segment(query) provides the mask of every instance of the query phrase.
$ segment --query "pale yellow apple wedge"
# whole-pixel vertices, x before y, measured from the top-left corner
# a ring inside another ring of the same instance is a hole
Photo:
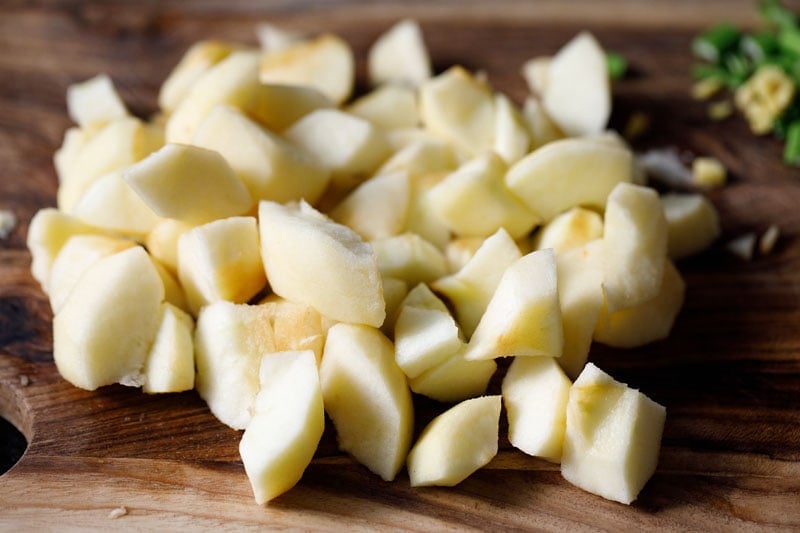
[[[163,301],[161,305],[159,327],[151,347],[145,360],[143,371],[144,376],[142,390],[146,393],[167,393],[187,391],[194,389],[195,372],[193,336],[194,332],[194,321],[189,314],[169,303]]]
[[[369,81],[373,85],[380,85],[386,83],[399,83],[417,86],[432,76],[431,62],[423,39],[422,32],[417,21],[406,19],[397,23],[378,37],[369,50],[367,60],[367,68]]]
[[[509,165],[514,163],[528,153],[531,145],[531,137],[525,120],[520,109],[504,94],[497,92],[495,96],[495,115],[494,152],[498,155]]]
[[[70,85],[67,89],[67,108],[70,118],[83,129],[99,128],[108,123],[128,116],[128,111],[108,75],[101,74],[82,82]]]
[[[404,233],[400,235],[372,241],[370,242],[377,260],[378,267],[382,275],[401,279],[413,286],[422,282],[430,282],[447,274],[446,260],[440,250],[431,243],[414,233]]]
[[[234,45],[218,40],[204,40],[196,43],[191,46],[171,72],[161,86],[158,97],[159,107],[169,113],[175,111],[194,85],[207,70],[227,57],[234,49]]]
[[[557,255],[582,246],[590,241],[601,238],[603,234],[603,217],[595,211],[580,207],[575,207],[557,216],[544,226],[538,230],[534,236],[532,243],[534,249],[552,248]]]
[[[660,197],[668,228],[668,254],[671,259],[676,260],[695,254],[705,249],[719,237],[720,231],[719,217],[714,206],[705,196],[698,194],[689,194],[669,193]]]
[[[329,213],[332,219],[351,228],[367,241],[391,237],[401,233],[406,224],[410,201],[411,187],[408,174],[404,170],[377,175],[362,183]]]
[[[346,107],[347,112],[369,121],[379,127],[387,130],[401,128],[413,128],[418,126],[420,122],[416,93],[412,88],[401,85],[390,84],[379,87],[359,98]]]

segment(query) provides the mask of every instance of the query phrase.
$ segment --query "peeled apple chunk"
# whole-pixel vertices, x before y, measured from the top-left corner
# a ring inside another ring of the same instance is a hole
[[[279,50],[265,52],[260,63],[259,72],[260,82],[268,84],[301,85],[315,88],[336,103],[341,104],[349,98],[353,89],[355,73],[355,63],[352,50],[347,42],[335,35],[326,34],[309,41],[299,41]]]
[[[707,248],[720,235],[720,227],[718,215],[713,205],[705,196],[698,194],[689,194],[667,193],[660,198],[668,228],[668,254],[671,259],[676,260],[695,254]]]
[[[214,415],[223,423],[235,429],[244,429],[251,420],[253,404],[259,389],[258,371],[262,355],[276,351],[270,319],[272,310],[265,306],[240,304],[220,301],[201,308],[197,321],[194,338],[196,373],[196,389]]]
[[[231,217],[213,221],[194,228],[181,235],[178,242],[178,277],[185,290],[190,309],[195,313],[204,305],[221,300],[237,303],[246,303],[262,289],[267,282],[261,257],[257,224],[255,217]]]
[[[547,80],[542,98],[545,109],[560,129],[570,136],[577,136],[598,133],[605,129],[611,112],[611,90],[605,52],[595,38],[589,32],[582,32],[575,37],[552,57],[547,68]]]
[[[577,206],[585,206],[603,209],[610,193],[619,182],[633,182],[633,157],[631,151],[626,148],[586,138],[570,138],[550,142],[528,154],[511,167],[505,177],[507,186],[545,221],[549,221],[564,211]]]
[[[262,259],[271,288],[277,294],[289,300],[310,305],[325,316],[338,321],[365,324],[380,328],[385,318],[385,306],[378,264],[371,247],[349,228],[333,222],[306,204],[297,207],[285,206],[272,202],[262,201],[259,206],[259,224]]]
[[[533,252],[522,257],[506,269],[476,329],[469,342],[465,358],[469,360],[488,359],[510,356],[542,356],[557,357],[562,353],[563,337],[561,312],[559,303],[555,256],[550,249]]]
[[[465,400],[436,417],[423,431],[408,456],[407,465],[411,486],[455,486],[480,468],[488,464],[498,451],[499,420],[501,408],[501,396],[495,395]]]
[[[606,306],[601,306],[593,339],[611,347],[633,348],[667,337],[684,302],[685,290],[685,283],[672,262],[666,259],[663,269],[663,276],[659,293],[655,298],[641,304],[614,312],[609,312]]]
[[[189,48],[180,61],[172,71],[162,85],[158,97],[159,106],[163,110],[170,113],[175,110],[190,91],[195,82],[210,68],[228,56],[233,50],[233,45],[217,40],[198,41]]]
[[[153,343],[146,358],[143,370],[144,380],[142,388],[145,393],[165,393],[186,391],[194,388],[195,374],[193,332],[194,334],[194,321],[189,314],[164,301],[161,305],[159,326]]]
[[[334,220],[351,228],[366,240],[373,240],[391,237],[400,234],[406,223],[410,198],[410,183],[408,175],[405,171],[397,171],[374,176],[360,185],[329,213]]]
[[[595,211],[580,207],[575,207],[555,217],[555,218],[537,232],[533,244],[534,249],[553,248],[557,255],[572,249],[577,248],[590,241],[601,238],[603,234],[603,217]]]
[[[484,394],[491,379],[497,369],[497,365],[494,360],[468,360],[464,358],[465,348],[463,344],[460,349],[440,363],[417,376],[409,379],[409,386],[413,392],[426,396],[440,402],[453,403]]]
[[[411,443],[413,431],[413,404],[405,375],[395,362],[393,345],[379,330],[367,326],[339,323],[329,329],[320,370],[320,377],[325,408],[335,427],[340,448],[349,453],[358,461],[386,481],[391,481],[402,467]]]
[[[516,106],[507,96],[501,93],[495,93],[495,129],[494,152],[498,155],[508,164],[512,164],[520,159],[529,152],[531,141],[529,132],[521,111]]]
[[[84,273],[53,320],[53,356],[59,372],[67,381],[80,388],[91,390],[115,383],[137,386],[142,382],[142,369],[151,344],[156,336],[160,318],[160,306],[164,296],[163,284],[145,250],[140,247],[133,247],[109,256],[97,262]]]
[[[368,76],[371,84],[375,86],[387,83],[397,83],[418,86],[432,76],[432,69],[430,60],[419,25],[415,20],[406,19],[397,23],[379,37],[369,50],[367,64]]]
[[[260,362],[260,389],[256,398],[253,418],[242,436],[239,446],[240,455],[257,503],[264,504],[292,488],[301,478],[304,471],[312,459],[323,433],[325,422],[322,396],[315,358],[312,351],[289,352],[266,354]]]
[[[191,145],[168,144],[138,163],[127,168],[123,173],[123,177],[153,211],[160,216],[175,219],[192,224],[199,224],[244,213],[252,206],[253,202],[245,186],[227,162],[218,152]]]
[[[567,407],[566,429],[561,466],[562,475],[571,483],[587,491],[624,504],[630,504],[637,496],[656,469],[666,414],[665,408],[638,391],[618,382],[590,362],[570,389]]]
[[[276,351],[298,351],[311,350],[315,355],[317,362],[321,361],[326,333],[331,324],[313,308],[304,304],[292,302],[275,295],[270,295],[261,302],[260,306],[266,308],[269,321],[273,331],[273,340]]]
[[[566,424],[566,409],[571,383],[559,366],[555,359],[547,357],[516,357],[510,366],[502,383],[502,394],[508,417],[508,437],[511,444],[529,455],[540,457],[552,462],[560,462]]]
[[[354,115],[367,120],[377,126],[388,130],[402,128],[416,128],[419,124],[419,117],[416,92],[413,88],[401,85],[390,85],[379,87],[356,100],[347,107],[346,111]]]
[[[603,241],[603,263],[604,267],[603,288],[609,312],[630,308],[651,300],[659,294],[667,251],[668,227],[658,195],[654,189],[622,182],[610,193],[605,214]]]
[[[444,276],[447,272],[446,259],[439,249],[425,239],[414,233],[403,233],[403,234],[371,242],[377,261],[378,267],[382,275],[402,279],[412,285],[423,282],[428,282]]]
[[[70,118],[82,128],[91,128],[101,126],[114,120],[128,116],[127,110],[109,77],[105,74],[101,74],[83,82],[69,86],[67,90],[67,107]]]
[[[214,107],[200,124],[193,140],[194,145],[218,152],[224,158],[247,188],[254,200],[266,199],[281,202],[305,200],[314,204],[321,196],[330,181],[330,172],[309,155],[263,127],[233,107],[221,105]]]

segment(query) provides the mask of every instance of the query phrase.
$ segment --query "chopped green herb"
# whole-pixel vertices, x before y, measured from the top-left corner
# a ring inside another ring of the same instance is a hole
[[[619,79],[623,78],[627,71],[627,61],[624,56],[619,53],[613,52],[606,52],[606,59],[609,76],[613,79]]]
[[[800,120],[796,120],[789,126],[787,134],[783,157],[786,163],[793,165],[800,165]]]
[[[696,56],[711,63],[718,63],[726,53],[736,48],[741,37],[741,32],[733,26],[727,23],[723,23],[713,27],[695,38],[692,43],[692,48]]]
[[[797,27],[797,16],[790,10],[786,8],[777,0],[763,0],[759,6],[759,12],[767,23],[781,29],[789,29]]]

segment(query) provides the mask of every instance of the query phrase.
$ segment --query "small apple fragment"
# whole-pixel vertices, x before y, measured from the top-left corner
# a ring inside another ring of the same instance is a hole
[[[372,241],[371,244],[377,260],[378,267],[382,275],[401,279],[412,285],[432,281],[446,275],[447,271],[446,261],[442,252],[432,244],[415,233],[404,233],[396,236]]]
[[[253,418],[243,433],[239,446],[240,455],[257,503],[261,505],[271,500],[295,486],[313,457],[323,433],[325,424],[323,402],[318,372],[314,355],[310,350],[302,351],[285,351],[265,355],[260,362],[260,388],[255,401]]]
[[[175,111],[194,85],[207,70],[227,57],[233,51],[234,46],[226,42],[215,40],[204,40],[196,43],[189,48],[179,62],[171,72],[161,86],[158,98],[159,107],[164,111],[170,113]]]
[[[552,60],[552,56],[537,56],[526,61],[520,69],[520,73],[525,80],[529,91],[533,97],[537,99],[542,98],[548,85],[550,64]]]
[[[259,123],[275,133],[282,133],[299,119],[315,110],[336,108],[336,104],[320,91],[312,87],[296,85],[268,84],[260,84],[256,100],[248,113],[257,119]]]
[[[444,412],[428,424],[421,434],[408,455],[407,464],[411,486],[455,486],[480,468],[488,464],[498,451],[499,422],[501,407],[501,395],[494,395],[465,400]]]
[[[218,219],[243,214],[254,204],[247,189],[224,158],[217,152],[192,145],[168,144],[141,161],[127,168],[123,173],[124,179],[154,212],[160,216],[175,219],[192,224],[201,224]]]
[[[259,23],[256,28],[256,36],[261,49],[266,52],[270,52],[287,48],[292,45],[306,40],[306,36],[301,32],[292,30],[268,23]]]
[[[580,207],[575,207],[558,215],[536,233],[533,243],[534,249],[552,248],[557,255],[572,249],[580,247],[589,242],[603,237],[603,217],[595,211]]]
[[[495,93],[495,137],[493,149],[508,165],[513,164],[527,154],[531,145],[531,140],[525,120],[522,113],[508,97],[501,93]]]
[[[178,244],[180,236],[192,229],[195,225],[168,218],[164,218],[149,232],[145,239],[145,245],[151,256],[156,259],[173,274],[177,275],[178,267]]]
[[[712,203],[704,196],[700,194],[690,194],[668,193],[660,197],[668,229],[668,254],[671,259],[676,260],[693,255],[705,249],[718,238],[720,231],[719,217]]]
[[[266,309],[273,332],[273,340],[276,352],[311,350],[314,354],[318,365],[321,360],[324,347],[325,337],[330,324],[322,315],[311,306],[286,300],[276,295],[270,295],[259,304]]]
[[[666,412],[665,408],[638,391],[618,382],[589,362],[570,390],[567,408],[566,430],[561,465],[561,473],[567,481],[587,491],[624,504],[630,504],[637,496],[656,469]]]
[[[523,116],[529,131],[531,143],[531,149],[537,149],[548,143],[565,137],[564,133],[557,126],[549,116],[538,98],[529,95],[523,106]]]
[[[666,259],[663,268],[663,276],[658,294],[652,299],[630,308],[609,312],[607,304],[601,307],[593,337],[597,342],[613,347],[632,348],[666,338],[669,334],[684,301],[685,291],[685,283],[672,262]]]
[[[477,327],[469,342],[465,358],[469,360],[488,359],[511,356],[540,356],[557,357],[561,354],[564,340],[558,292],[555,256],[551,249],[533,252],[517,260],[506,269]]]
[[[237,303],[246,303],[262,289],[267,282],[261,257],[257,223],[255,217],[231,217],[217,220],[196,227],[180,236],[178,243],[178,277],[185,290],[190,310],[196,314],[202,306],[221,300]]]
[[[377,88],[356,100],[347,106],[346,111],[356,116],[369,121],[375,125],[387,130],[401,128],[413,128],[418,126],[420,121],[419,116],[416,93],[412,88],[402,85],[388,84]]]
[[[604,269],[603,288],[609,312],[630,308],[651,300],[659,294],[667,251],[668,227],[658,195],[654,189],[628,183],[619,183],[609,196],[605,216],[603,239],[603,261]]]
[[[489,382],[497,369],[497,365],[494,360],[468,360],[464,358],[465,344],[460,349],[442,362],[419,375],[409,379],[409,385],[412,391],[440,402],[453,403],[482,395],[486,392]]]
[[[193,332],[194,334],[194,322],[191,316],[177,307],[167,302],[162,302],[160,312],[160,319],[158,329],[152,345],[145,359],[143,370],[143,381],[142,390],[146,393],[167,393],[187,391],[194,388],[195,374]]]
[[[576,36],[552,57],[547,70],[547,79],[542,99],[545,109],[560,129],[570,136],[577,136],[598,133],[605,129],[611,112],[611,90],[605,52],[595,38],[589,32],[582,32]]]
[[[502,383],[502,395],[508,417],[508,438],[513,446],[532,456],[541,457],[551,462],[560,463],[566,424],[566,411],[571,382],[561,369],[555,359],[548,357],[516,357],[510,366]]]
[[[99,128],[108,123],[128,116],[128,112],[122,100],[116,90],[109,76],[105,74],[100,74],[86,81],[70,85],[67,90],[67,106],[69,117],[83,129]]]
[[[418,86],[431,77],[432,73],[431,62],[425,45],[420,27],[416,21],[405,18],[380,35],[368,52],[367,64],[368,76],[370,83],[375,86],[387,83],[397,83]]]
[[[395,361],[393,344],[380,331],[369,326],[340,323],[329,328],[320,370],[320,378],[325,408],[335,427],[340,448],[349,453],[362,464],[386,481],[392,480],[403,465],[412,440],[414,415],[411,395],[405,376]]]
[[[406,224],[410,199],[410,181],[406,171],[397,171],[377,175],[362,183],[329,213],[332,219],[351,228],[363,238],[369,241],[391,237],[401,233]]]
[[[628,149],[587,138],[569,138],[550,142],[532,152],[511,166],[505,178],[507,186],[545,221],[550,221],[562,212],[576,206],[584,206],[604,209],[609,194],[619,182],[631,182],[633,178],[633,155]]]
[[[435,139],[418,139],[398,149],[375,173],[382,174],[405,170],[411,176],[417,176],[441,172],[447,172],[457,169],[457,160],[454,150],[448,143]]]
[[[87,270],[77,283],[53,320],[53,357],[60,374],[74,386],[88,390],[115,383],[136,386],[142,383],[142,367],[158,329],[161,303],[164,296],[163,284],[145,250],[140,247],[132,247],[101,259]]]
[[[331,319],[380,327],[385,318],[385,305],[378,265],[371,246],[365,242],[352,230],[334,222],[304,203],[298,207],[286,206],[263,200],[259,206],[259,224],[262,259],[271,288],[277,294],[289,300],[310,305]]]
[[[252,418],[253,404],[259,389],[258,371],[262,355],[276,351],[273,332],[270,322],[272,311],[268,306],[239,304],[223,301],[218,301],[202,308],[197,319],[194,339],[196,372],[195,388],[216,418],[233,429],[245,429]]]
[[[313,204],[321,197],[330,179],[330,172],[312,157],[277,135],[264,128],[237,109],[226,105],[219,105],[214,107],[199,125],[193,140],[195,146],[218,152],[224,158],[244,184],[255,201],[265,199],[283,203],[303,199]]]
[[[259,67],[259,78],[262,83],[308,86],[318,90],[337,104],[345,102],[352,93],[355,75],[355,63],[352,50],[348,43],[336,35],[325,34],[311,40],[296,42],[282,49],[264,52]]]

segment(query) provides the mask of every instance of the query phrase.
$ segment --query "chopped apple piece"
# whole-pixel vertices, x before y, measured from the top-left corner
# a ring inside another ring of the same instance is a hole
[[[671,259],[676,260],[695,254],[707,248],[720,235],[720,228],[718,215],[713,205],[705,196],[698,194],[689,194],[667,193],[660,198],[668,228],[668,254]]]
[[[142,369],[150,346],[156,335],[159,323],[160,307],[164,294],[163,284],[147,254],[142,247],[132,247],[102,259],[89,268],[79,280],[53,320],[53,357],[59,372],[65,379],[77,387],[89,390],[116,383],[138,387],[142,381]]]
[[[563,346],[563,335],[561,313],[559,304],[555,256],[552,250],[540,250],[529,254],[517,260],[506,269],[474,333],[469,342],[465,358],[469,360],[484,359],[512,356],[542,356],[557,357],[561,354]]]
[[[416,176],[439,172],[448,172],[456,169],[457,163],[455,154],[451,146],[447,142],[431,139],[419,139],[405,146],[397,151],[378,169],[377,174],[381,174],[399,171],[406,171],[412,176]]]
[[[268,310],[270,324],[273,331],[273,340],[276,351],[298,351],[311,350],[314,354],[318,364],[321,361],[328,324],[319,312],[312,307],[304,304],[292,302],[275,295],[270,295],[260,304]]]
[[[256,35],[261,49],[266,52],[272,52],[285,49],[307,39],[303,33],[279,27],[273,24],[265,23],[259,23],[256,28]]]
[[[281,133],[301,118],[315,110],[335,108],[336,104],[332,100],[316,89],[309,87],[297,85],[261,84],[259,88],[258,95],[255,106],[250,112],[259,122],[274,132]]]
[[[630,308],[653,299],[659,294],[667,251],[667,224],[658,194],[651,188],[626,183],[618,184],[609,196],[605,217],[603,241],[604,275],[603,287],[609,312]]]
[[[345,187],[356,185],[369,177],[390,154],[390,149],[384,133],[367,121],[338,110],[328,109],[319,109],[304,116],[284,132],[284,136],[290,141],[314,156],[332,171],[333,183]]]
[[[261,257],[257,224],[255,217],[231,217],[214,221],[194,228],[181,235],[178,242],[178,277],[185,290],[190,310],[196,314],[202,306],[221,300],[237,303],[246,303],[262,289],[267,282]]]
[[[540,99],[544,94],[548,85],[550,65],[552,61],[552,57],[548,56],[538,56],[530,59],[524,63],[521,69],[521,73],[526,82],[529,90],[535,98]]]
[[[618,382],[590,362],[570,389],[567,410],[566,431],[561,466],[562,475],[571,483],[587,491],[624,504],[630,504],[637,496],[656,469],[666,413],[665,408],[638,391]]]
[[[684,302],[685,283],[671,261],[665,260],[659,293],[652,299],[632,307],[609,313],[607,306],[601,307],[594,335],[595,340],[609,346],[627,348],[637,347],[667,337]]]
[[[559,295],[564,335],[564,346],[558,362],[570,378],[574,379],[582,370],[588,357],[593,337],[604,301],[602,286],[603,276],[603,252],[602,241],[598,239],[557,256]]]
[[[184,311],[189,312],[189,308],[184,290],[174,275],[154,256],[150,255],[150,258],[156,269],[164,285],[165,294],[164,301]]]
[[[310,305],[331,319],[380,327],[385,318],[385,304],[382,292],[381,277],[372,247],[347,227],[334,223],[306,204],[293,208],[262,200],[259,207],[259,221],[262,259],[271,287],[275,293],[289,300]]]
[[[163,393],[180,392],[193,389],[195,376],[193,334],[194,330],[194,321],[190,315],[167,302],[162,302],[161,307],[159,327],[152,345],[145,360],[143,372],[144,378],[143,391],[147,393]]]
[[[189,48],[180,61],[172,71],[162,85],[158,97],[159,107],[168,113],[174,112],[189,93],[194,85],[206,71],[229,55],[234,49],[233,45],[222,41],[214,40],[206,40],[197,42]]]
[[[433,211],[428,193],[431,189],[445,177],[446,173],[432,173],[419,175],[411,174],[411,194],[405,232],[418,235],[441,250],[447,245],[451,238],[451,233],[448,227]]]
[[[245,429],[252,418],[254,402],[259,389],[258,371],[262,356],[276,351],[270,319],[273,310],[266,306],[258,305],[235,304],[224,301],[219,301],[202,308],[197,319],[194,341],[196,372],[196,389],[214,415],[223,423],[235,429]]]
[[[221,155],[214,151],[190,145],[168,144],[162,148],[124,171],[123,177],[153,211],[160,216],[177,219],[191,224],[199,224],[244,213],[252,206],[253,201],[245,186]]]
[[[53,160],[57,175],[60,184],[68,178],[71,169],[79,153],[96,132],[92,131],[85,131],[77,127],[70,127],[65,131],[62,144],[54,153]]]
[[[430,282],[447,274],[447,265],[444,256],[435,246],[418,235],[411,233],[405,233],[401,235],[373,241],[371,243],[377,262],[378,267],[382,275],[403,279],[411,285],[415,285],[422,282]]]
[[[478,237],[462,237],[452,239],[446,246],[444,250],[445,255],[448,265],[449,272],[457,272],[463,268],[472,258],[478,250],[488,238]]]
[[[72,214],[90,224],[114,232],[137,237],[142,237],[154,229],[161,219],[124,180],[120,171],[116,171],[99,178],[91,184],[72,209]]]
[[[508,417],[508,438],[512,445],[530,455],[540,457],[552,462],[560,463],[566,423],[566,411],[571,382],[561,369],[555,359],[547,357],[516,357],[510,366],[502,383],[502,394]]]
[[[53,262],[48,284],[51,307],[54,313],[58,312],[64,304],[75,286],[86,271],[100,260],[135,245],[133,241],[95,234],[78,234],[68,239],[61,249]]]
[[[455,486],[480,468],[488,464],[497,453],[498,448],[499,420],[501,408],[501,396],[497,395],[465,400],[436,417],[423,431],[408,456],[408,469],[411,486]]]
[[[563,133],[548,115],[538,98],[528,97],[525,102],[523,108],[523,116],[527,125],[531,140],[531,150],[538,148],[548,143],[566,137]]]
[[[86,190],[99,178],[111,172],[123,169],[139,161],[163,145],[163,134],[160,129],[147,125],[132,117],[128,117],[108,123],[90,138],[75,156],[60,185],[57,196],[59,209],[70,213]]]
[[[128,111],[108,75],[100,74],[86,81],[70,85],[67,90],[67,106],[69,117],[83,129],[92,129],[100,127],[108,123],[128,116]]]
[[[601,215],[594,211],[580,207],[575,207],[557,216],[539,230],[535,236],[533,246],[536,249],[552,248],[557,255],[582,246],[590,241],[601,238],[603,234],[603,219]]]
[[[547,71],[547,82],[544,90],[543,103],[549,115],[568,136],[576,136],[597,133],[605,129],[611,112],[611,90],[605,52],[595,38],[589,32],[581,32],[553,56]]]
[[[329,329],[320,371],[320,377],[325,408],[336,429],[340,448],[351,454],[362,464],[386,481],[392,480],[403,465],[410,445],[413,433],[413,404],[405,376],[395,361],[393,344],[378,330],[367,326],[341,323]]]
[[[455,66],[434,78],[425,82],[420,88],[420,114],[425,127],[444,140],[451,143],[460,151],[470,157],[475,157],[491,149],[494,141],[495,113],[494,98],[488,86],[474,77],[462,67]]]
[[[432,69],[430,59],[423,38],[421,30],[417,22],[408,18],[397,23],[379,37],[369,50],[367,66],[370,83],[375,86],[387,83],[400,83],[418,86],[432,76]]]
[[[384,296],[386,307],[386,317],[380,329],[383,333],[391,338],[393,335],[396,320],[402,304],[409,292],[408,284],[404,280],[387,276],[382,276],[382,281]]]
[[[224,158],[244,184],[254,200],[267,199],[281,203],[304,199],[310,203],[316,202],[322,195],[330,179],[330,172],[312,157],[277,135],[265,129],[235,108],[223,105],[214,108],[199,125],[193,141],[193,145],[216,151]]]
[[[102,230],[89,225],[74,217],[54,208],[45,208],[38,211],[30,221],[26,243],[32,257],[31,268],[32,275],[40,285],[45,293],[49,293],[49,283],[53,262],[64,245],[73,235],[88,234],[106,234]]]
[[[507,168],[502,159],[494,153],[489,152],[465,164],[430,189],[428,196],[431,207],[453,233],[459,236],[489,236],[502,227],[515,239],[527,234],[539,221],[538,215],[530,209],[508,189],[503,181]]]
[[[633,156],[629,150],[590,139],[570,138],[551,142],[535,150],[511,167],[505,177],[508,187],[534,211],[546,221],[551,220],[560,213],[576,206],[587,206],[603,209],[612,190],[619,182],[631,182],[633,178]]]
[[[406,224],[410,198],[410,184],[408,175],[404,170],[383,174],[379,174],[361,184],[329,213],[332,219],[351,228],[367,241],[391,237],[401,233]]]
[[[349,98],[353,89],[355,73],[355,64],[352,50],[347,42],[337,36],[330,34],[324,34],[312,40],[297,42],[282,49],[265,52],[260,63],[259,78],[262,83],[310,86],[320,91],[337,104],[341,104]]]
[[[347,112],[369,121],[375,125],[384,129],[403,128],[412,128],[418,126],[420,121],[415,91],[410,87],[389,84],[379,87],[356,100],[346,108]]]
[[[495,93],[495,107],[496,113],[494,143],[494,152],[500,156],[509,165],[514,163],[528,153],[531,143],[527,127],[521,112],[509,98],[501,93]]]
[[[394,329],[395,357],[398,365],[409,378],[414,378],[453,355],[462,348],[463,342],[460,335],[458,326],[443,303],[436,297],[423,282],[411,290],[401,306]],[[421,300],[423,305],[414,303]]]
[[[180,236],[195,227],[195,225],[168,218],[160,221],[147,236],[145,240],[145,245],[150,254],[173,274],[177,275],[178,267],[178,244]]]
[[[465,334],[469,338],[474,332],[507,268],[522,257],[517,246],[505,230],[501,228],[493,235],[485,240],[466,264],[454,274],[437,280],[432,283],[433,289],[444,295],[455,310],[455,315]]]
[[[264,504],[292,488],[301,478],[303,473],[313,457],[323,433],[325,424],[323,403],[318,372],[312,351],[291,351],[264,355],[260,367],[260,388],[255,403],[255,413],[240,442],[239,451],[257,503]]]
[[[439,364],[431,368],[414,378],[409,379],[409,386],[413,392],[426,396],[440,402],[453,403],[484,394],[491,379],[497,369],[497,365],[494,360],[485,360],[469,361],[464,358],[465,346],[462,344],[462,348]]]

